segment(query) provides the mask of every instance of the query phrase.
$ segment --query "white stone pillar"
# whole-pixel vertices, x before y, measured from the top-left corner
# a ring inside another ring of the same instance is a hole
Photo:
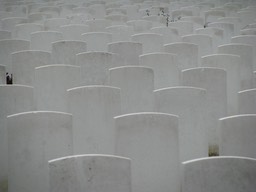
[[[48,66],[37,67],[35,70],[35,90],[34,88],[35,94],[35,98],[37,110],[44,110],[57,111],[68,112],[68,96],[67,89],[79,86],[81,81],[81,76],[80,67],[76,66],[68,65],[46,65]]]
[[[219,129],[220,143],[219,142],[220,149],[220,155],[229,156],[240,156],[247,157],[256,158],[256,153],[255,149],[256,141],[256,131],[255,127],[256,123],[256,114],[240,114],[242,115],[231,116],[223,118],[220,119]]]
[[[5,192],[7,191],[8,183],[8,137],[7,120],[7,116],[13,114],[28,111],[34,110],[33,93],[33,88],[28,86],[16,85],[0,85],[0,152],[1,156],[0,161],[0,190],[1,192]]]
[[[208,142],[206,128],[206,112],[207,114],[206,105],[206,90],[204,89],[192,87],[173,87],[156,90],[154,91],[155,97],[155,111],[173,114],[179,116],[179,142],[180,160],[181,162],[197,158],[206,157],[208,156]]]
[[[30,112],[15,114],[8,117],[8,140],[9,154],[8,158],[9,166],[9,192],[14,192],[18,191],[23,192],[32,192],[36,191],[41,192],[45,192],[49,190],[48,160],[49,160],[73,154],[72,147],[72,115],[58,112],[42,111],[30,111]]]
[[[87,155],[78,155],[65,157],[49,161],[49,179],[50,185],[49,192],[79,192],[84,191],[97,192],[101,191],[108,192],[118,191],[123,192],[131,192],[131,160],[123,157],[114,156],[106,155],[96,155],[91,154]]]
[[[115,138],[114,120],[113,117],[119,115],[121,110],[120,97],[120,89],[114,87],[100,86],[86,86],[82,87],[78,87],[68,90],[69,103],[69,112],[73,114],[73,126],[74,154],[114,154]]]
[[[207,158],[197,159],[190,161],[184,162],[182,166],[183,170],[182,175],[183,173],[182,191],[185,192],[211,191],[218,192],[223,192],[223,188],[227,192],[238,192],[243,191],[250,192],[254,192],[256,188],[256,174],[255,176],[256,168],[256,160],[251,158],[226,156],[221,157],[213,157]]]
[[[122,114],[137,112],[144,112],[153,111],[154,101],[153,91],[154,89],[154,74],[152,69],[147,67],[139,66],[126,66],[120,67],[110,69],[110,77],[109,84],[112,86],[119,87],[121,90],[121,98]]]
[[[132,191],[141,192],[155,192],[159,190],[163,192],[180,191],[180,166],[179,155],[178,132],[179,131],[178,124],[178,117],[174,115],[161,113],[145,112],[147,113],[136,113],[115,117],[115,122],[117,134],[116,139],[116,154],[119,155],[125,156],[132,159]]]

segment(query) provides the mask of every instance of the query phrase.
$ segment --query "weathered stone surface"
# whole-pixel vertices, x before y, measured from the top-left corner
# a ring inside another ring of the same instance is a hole
[[[8,147],[9,153],[8,157],[9,169],[9,192],[14,192],[18,191],[23,192],[31,192],[35,191],[42,192],[48,191],[49,187],[48,161],[59,157],[71,155],[73,154],[72,145],[72,115],[58,112],[42,111],[31,111],[29,112],[21,113],[8,116]]]
[[[142,112],[153,111],[153,104],[154,100],[153,96],[154,84],[154,76],[153,71],[151,68],[140,66],[125,66],[123,67],[119,67],[110,69],[110,77],[109,84],[112,86],[119,87],[121,90],[121,107],[122,114],[138,112]]]
[[[0,85],[0,140],[0,152],[1,156],[0,161],[0,191],[3,192],[7,192],[8,182],[8,135],[7,120],[7,116],[12,114],[19,113],[26,111],[34,110],[33,92],[33,88],[28,86],[18,85]]]
[[[82,87],[78,87],[68,90],[69,100],[68,102],[69,106],[69,112],[73,114],[73,132],[74,150],[74,154],[114,154],[115,141],[115,136],[114,121],[113,117],[119,115],[121,110],[120,97],[120,89],[114,87],[100,86],[86,86]]]
[[[216,192],[223,192],[223,188],[227,192],[238,192],[242,191],[253,192],[255,191],[256,185],[255,181],[256,177],[255,173],[256,171],[256,160],[251,158],[237,157],[227,157],[215,157],[199,159],[194,160],[183,163],[183,174],[182,191],[185,192],[211,191]]]
[[[219,126],[220,142],[219,146],[220,148],[220,155],[231,156],[240,156],[247,157],[256,158],[255,146],[256,136],[256,131],[255,127],[256,123],[256,115],[254,114],[240,114],[242,115],[231,116],[223,118],[220,119],[220,128]]]
[[[184,161],[202,157],[208,157],[208,142],[206,130],[206,94],[206,90],[204,89],[192,87],[172,87],[156,90],[154,91],[155,97],[155,111],[173,114],[179,116],[179,145],[180,161],[183,162]]]
[[[12,65],[13,81],[14,84],[21,84],[25,85],[34,86],[35,80],[35,68],[40,66],[44,66],[50,64],[51,57],[51,53],[49,52],[33,50],[24,50],[26,51],[21,51],[12,53],[11,58]]]
[[[178,117],[173,115],[161,113],[135,113],[133,114],[128,114],[121,116],[115,117],[115,123],[117,132],[116,141],[116,154],[125,156],[132,159],[132,174],[133,184],[132,191],[136,191],[141,192],[146,191],[153,192],[160,189],[165,192],[172,191],[180,191],[180,177],[179,172],[180,165],[178,152],[179,150],[178,145]]]
[[[109,192],[118,191],[127,192],[131,192],[131,160],[123,157],[114,156],[106,155],[75,155],[56,159],[49,161],[49,177],[50,185],[49,192],[77,192],[86,191],[95,192],[102,191]]]

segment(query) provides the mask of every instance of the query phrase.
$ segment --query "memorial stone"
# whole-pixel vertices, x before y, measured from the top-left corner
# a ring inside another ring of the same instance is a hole
[[[255,127],[256,121],[256,114],[243,114],[239,115],[226,117],[220,119],[219,128],[220,144],[219,142],[220,151],[220,155],[225,156],[240,156],[247,157],[256,158],[255,146],[256,136],[256,131]]]
[[[118,67],[110,69],[109,82],[111,86],[119,87],[121,90],[121,104],[122,114],[137,112],[142,112],[153,111],[153,106],[154,98],[153,100],[154,80],[154,76],[153,69],[147,67],[139,66],[124,66],[122,67]]]
[[[75,65],[76,61],[76,55],[80,53],[88,51],[87,50],[87,43],[82,41],[68,41],[64,40],[66,41],[61,41],[53,42],[52,45],[52,55],[51,63],[56,64],[62,64]]]
[[[142,33],[138,34],[132,35],[132,41],[141,43],[142,44],[143,54],[151,53],[156,52],[162,52],[163,50],[163,36],[158,34],[152,33]]]
[[[45,19],[44,25],[44,29],[47,31],[59,31],[60,27],[60,26],[64,25],[68,25],[70,22],[71,21],[65,18],[51,18],[46,20]]]
[[[112,33],[112,40],[113,42],[124,41],[131,41],[131,37],[134,33],[133,27],[125,25],[112,25],[114,26],[107,27],[106,30],[108,33]]]
[[[203,57],[202,56],[201,62],[203,67],[213,67],[225,69],[227,77],[227,114],[232,115],[237,114],[238,112],[238,97],[237,93],[241,90],[241,83],[239,71],[242,64],[242,62],[240,56],[236,55],[226,54],[212,54],[214,55],[210,55]]]
[[[85,33],[89,32],[89,26],[81,24],[68,24],[70,25],[66,25],[60,26],[59,30],[63,35],[63,39],[66,40],[78,40],[76,41],[82,40],[81,36],[84,32]]]
[[[142,192],[144,191],[153,192],[160,189],[164,192],[173,191],[180,191],[180,169],[178,139],[178,117],[174,115],[159,113],[151,113],[140,113],[128,114],[121,116],[115,117],[115,123],[117,132],[116,141],[116,154],[125,156],[132,159],[132,191]]]
[[[170,53],[176,54],[178,58],[179,67],[181,70],[198,67],[199,65],[198,58],[198,54],[199,46],[195,44],[183,42],[179,42],[175,43],[165,44],[164,47],[165,52]]]
[[[107,85],[108,83],[109,73],[109,69],[113,67],[116,67],[116,61],[118,61],[118,55],[113,53],[107,52],[87,52],[83,53],[77,54],[76,61],[76,65],[82,67],[80,68],[81,72],[81,84],[84,85]]]
[[[3,192],[7,192],[8,190],[8,137],[7,120],[7,116],[13,114],[22,112],[27,111],[34,110],[33,93],[33,88],[28,86],[18,85],[0,85],[0,140],[0,152],[1,156],[0,161],[0,191]]]
[[[141,43],[133,42],[114,42],[109,44],[108,45],[108,51],[111,52],[118,54],[120,56],[121,60],[120,66],[135,65],[139,65],[139,57],[142,53],[142,45]]]
[[[114,154],[115,140],[114,117],[120,114],[121,107],[120,100],[120,89],[112,87],[102,86],[86,86],[82,87],[78,87],[74,88],[68,90],[68,96],[69,98],[68,103],[68,107],[69,111],[73,114],[73,134],[74,150],[74,154]]]
[[[202,34],[194,34],[192,35],[187,35],[182,37],[182,41],[185,42],[192,43],[198,45],[199,50],[198,54],[199,58],[199,64],[200,66],[201,57],[207,55],[211,54],[213,50],[213,46],[212,43],[213,41],[211,36]]]
[[[47,65],[50,64],[51,54],[48,52],[32,50],[26,50],[24,51],[14,52],[11,56],[12,67],[13,79],[13,83],[16,84],[20,84],[34,86],[35,76],[35,68],[41,66]]]
[[[6,66],[2,65],[0,65],[0,84],[6,84]]]
[[[239,114],[256,114],[256,89],[248,89],[250,90],[245,90],[238,92],[238,100],[239,110]]]
[[[54,42],[63,40],[63,36],[62,33],[55,31],[39,31],[41,32],[37,32],[31,33],[31,49],[45,51],[51,52],[52,48],[52,43]]]
[[[127,192],[131,192],[131,160],[127,158],[115,156],[105,155],[76,155],[55,159],[49,161],[49,177],[50,183],[49,192],[59,192],[68,191],[77,192],[86,191],[95,192],[102,191],[109,192],[118,191]]]
[[[79,86],[81,81],[81,76],[80,67],[76,66],[68,65],[46,65],[48,66],[43,66],[35,68],[35,80],[34,84],[35,96],[35,101],[37,106],[37,110],[59,111],[66,112],[68,111],[67,106],[68,108],[68,98],[67,89]]]
[[[181,37],[180,39],[178,28],[172,27],[167,27],[163,26],[165,27],[155,27],[150,29],[150,32],[160,34],[163,36],[163,43],[166,44],[170,43],[179,42],[181,41]]]
[[[255,173],[256,161],[255,159],[240,157],[227,157],[216,157],[197,159],[190,161],[184,162],[182,165],[183,169],[182,174],[183,172],[182,191],[185,192],[212,191],[213,192],[223,192],[223,188],[227,192],[238,192],[242,191],[253,192],[256,187],[255,179],[256,179]]]
[[[218,145],[217,127],[218,123],[218,119],[227,115],[227,83],[226,72],[224,69],[214,68],[208,68],[204,67],[202,68],[198,68],[183,70],[182,73],[182,85],[185,86],[199,87],[200,88],[206,89],[207,93],[207,102],[206,107],[208,110],[207,117],[207,124],[205,125],[208,137],[209,146],[210,150]]]
[[[12,37],[12,33],[10,31],[2,30],[0,32],[0,40],[7,39],[11,39]]]
[[[249,45],[243,44],[227,44],[218,47],[218,53],[230,54],[239,55],[241,59],[242,63],[240,66],[240,70],[241,90],[249,89],[252,88],[253,78],[253,47]]]
[[[177,57],[175,54],[165,53],[152,53],[150,54],[145,54],[140,56],[140,65],[142,66],[146,66],[152,68],[154,72],[154,89],[158,89],[168,87],[176,86],[180,85],[180,75],[181,75],[180,71]]]
[[[172,87],[156,90],[154,91],[155,99],[155,111],[173,114],[179,116],[179,152],[180,162],[197,158],[206,157],[208,156],[208,147],[207,130],[205,126],[207,121],[206,118],[206,91],[205,89],[190,87]]]
[[[30,47],[30,43],[29,41],[13,39],[7,39],[5,40],[0,40],[0,52],[1,64],[5,65],[6,67],[6,72],[12,73],[11,72],[11,54],[14,52],[25,50],[28,50]]]
[[[87,46],[87,50],[90,51],[101,51],[106,52],[108,49],[108,43],[111,43],[112,41],[112,35],[111,33],[101,32],[88,32],[90,33],[86,33],[82,34],[82,40],[86,42]]]
[[[23,23],[25,24],[20,24],[15,26],[14,31],[14,38],[27,40],[30,41],[30,34],[34,32],[41,31],[43,31],[43,25],[39,24],[31,23]]]
[[[9,169],[9,192],[14,192],[18,191],[23,192],[31,192],[35,191],[42,192],[48,191],[49,187],[48,162],[49,160],[64,156],[73,155],[72,146],[72,115],[67,113],[44,111],[31,111],[29,112],[21,113],[12,115],[7,117],[8,139],[8,147],[9,153],[8,157]]]

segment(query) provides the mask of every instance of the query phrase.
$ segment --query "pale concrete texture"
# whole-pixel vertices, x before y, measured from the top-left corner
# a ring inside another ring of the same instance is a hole
[[[140,60],[140,66],[146,66],[152,68],[154,72],[154,89],[158,89],[167,87],[176,86],[180,85],[180,77],[181,73],[180,71],[178,62],[177,57],[175,54],[165,53],[161,53],[157,52],[159,53],[153,53],[141,55],[139,58]]]
[[[2,65],[0,65],[0,84],[6,84],[6,66]]]
[[[207,26],[211,27],[215,27],[220,28],[224,30],[224,37],[223,42],[222,44],[226,43],[230,43],[231,39],[231,37],[233,37],[235,33],[234,31],[235,29],[234,30],[234,25],[233,23],[225,22],[215,22],[211,23]]]
[[[223,192],[223,190],[226,192],[239,192],[243,191],[250,192],[254,192],[256,188],[256,160],[251,158],[237,157],[226,156],[222,157],[215,157],[199,159],[194,160],[185,162],[182,164],[183,172],[182,192],[197,192],[201,191],[210,192]]]
[[[128,17],[125,15],[121,13],[115,13],[113,14],[112,14],[105,16],[105,19],[109,20],[110,22],[111,20],[112,25],[125,25],[127,21]]]
[[[182,37],[182,41],[185,42],[192,43],[198,45],[199,50],[198,53],[199,59],[203,56],[211,54],[213,51],[213,41],[211,36],[203,34],[195,34],[191,35],[187,35]],[[200,65],[200,59],[199,60],[199,67]]]
[[[13,39],[7,39],[5,40],[0,40],[0,52],[1,64],[2,64],[6,66],[6,71],[10,73],[11,73],[11,54],[14,52],[25,50],[28,50],[30,47],[30,43],[29,41]]]
[[[9,192],[14,192],[18,191],[23,192],[35,192],[33,191],[43,192],[48,191],[49,186],[48,163],[49,160],[64,156],[73,155],[72,146],[72,115],[58,112],[42,111],[30,111],[30,112],[15,114],[8,117],[8,141],[9,153],[8,157],[9,167]]]
[[[63,36],[62,33],[55,31],[39,31],[41,32],[37,32],[31,33],[31,49],[44,51],[48,51],[51,52],[52,48],[52,43],[54,42],[63,40]]]
[[[11,39],[12,37],[12,35],[10,31],[2,30],[0,32],[0,40],[5,39]]]
[[[212,41],[213,51],[215,54],[217,51],[217,47],[222,44],[223,44],[224,34],[224,30],[220,28],[213,27],[210,27],[206,28],[200,28],[195,30],[195,33],[200,34],[210,35],[212,37]]]
[[[207,130],[205,126],[207,121],[206,117],[206,90],[204,89],[192,87],[174,87],[170,88],[166,88],[157,90],[154,91],[155,99],[155,111],[173,114],[179,116],[179,146],[180,160],[181,162],[197,158],[206,157],[208,156],[208,147]]]
[[[139,66],[126,66],[120,67],[110,69],[109,82],[111,86],[119,87],[121,90],[121,100],[122,114],[138,112],[142,112],[153,111],[153,104],[154,100],[153,96],[154,84],[154,76],[153,69],[147,67]]]
[[[95,19],[102,19],[106,16],[106,12],[105,3],[106,2],[98,4],[96,3],[97,4],[93,4],[89,6],[90,10],[90,12]]]
[[[21,51],[12,53],[11,58],[12,65],[13,81],[14,84],[21,84],[25,85],[34,86],[35,76],[35,68],[41,66],[47,65],[50,64],[51,55],[50,52],[41,51],[33,50],[24,50],[26,51]]]
[[[65,41],[61,41],[53,42],[52,45],[52,56],[51,63],[56,64],[62,64],[75,65],[76,61],[76,55],[80,53],[88,51],[87,50],[87,43],[83,41],[69,41],[63,40]]]
[[[13,114],[22,112],[27,111],[34,110],[33,93],[33,88],[31,87],[20,85],[0,85],[0,140],[0,152],[1,156],[0,161],[0,191],[2,192],[6,192],[6,188],[8,185],[8,137],[7,120],[7,116]]]
[[[106,30],[107,32],[112,33],[112,40],[113,42],[124,41],[131,41],[131,35],[135,34],[134,33],[133,27],[125,25],[112,25],[114,26],[107,27]]]
[[[247,157],[256,158],[255,144],[256,138],[256,131],[255,127],[256,123],[256,115],[254,114],[242,114],[235,116],[231,116],[220,119],[219,131],[220,139],[219,148],[220,146],[220,155],[224,155],[241,156]]]
[[[232,43],[236,43],[247,44],[253,46],[253,58],[254,56],[253,65],[253,69],[255,72],[256,68],[256,36],[254,35],[240,35],[242,36],[238,36],[232,37],[231,41]]]
[[[81,84],[84,85],[107,85],[109,80],[109,69],[116,66],[116,65],[120,63],[117,63],[118,59],[119,58],[117,54],[108,52],[87,52],[83,53],[77,54],[76,59],[76,65],[81,67]]]
[[[20,24],[15,26],[14,31],[14,38],[26,40],[30,41],[30,34],[34,32],[41,31],[43,31],[43,25],[34,23],[26,23],[24,24]]]
[[[166,44],[170,43],[179,42],[180,40],[180,38],[178,28],[172,27],[168,27],[162,26],[164,27],[155,27],[150,29],[150,32],[159,34],[163,35],[163,43]]]
[[[241,18],[237,17],[222,17],[224,18],[220,18],[216,21],[221,22],[225,22],[234,24],[234,35],[238,35],[240,30],[241,30],[242,23]]]
[[[209,10],[204,12],[205,19],[205,23],[211,23],[216,21],[217,20],[219,19],[217,18],[221,18],[226,16],[225,11],[221,10]]]
[[[12,36],[14,33],[14,29],[16,25],[24,23],[27,23],[27,19],[24,17],[7,17],[9,18],[5,18],[1,20],[2,25],[2,29],[5,30],[12,32]]]
[[[172,53],[177,55],[178,57],[179,67],[181,70],[198,67],[199,66],[198,62],[199,46],[195,44],[183,42],[179,42],[175,43],[172,43],[164,45],[164,51],[168,53]]]
[[[130,42],[126,41],[128,42],[115,42],[108,44],[108,51],[111,52],[115,53],[119,55],[121,59],[121,64],[120,62],[119,66],[136,65],[139,65],[139,57],[142,53],[142,44],[140,43],[134,42]]]
[[[244,29],[240,31],[241,35],[256,35],[256,28],[251,28],[247,29]]]
[[[81,24],[68,24],[70,25],[66,25],[60,26],[59,30],[63,35],[63,39],[66,40],[82,40],[81,34],[89,32],[89,26]]]
[[[152,22],[144,20],[130,20],[132,21],[128,21],[127,24],[128,25],[133,27],[134,28],[134,32],[137,33],[142,33],[149,32],[149,31],[153,26]]]
[[[179,172],[180,164],[179,160],[178,135],[178,117],[174,115],[161,113],[136,113],[115,117],[116,132],[116,154],[125,156],[132,159],[132,177],[133,181],[132,186],[132,191],[141,192],[147,191],[152,192],[158,191],[160,188],[162,192],[176,191],[180,191],[180,177]]]
[[[239,74],[242,63],[240,56],[236,55],[226,54],[213,54],[201,58],[201,61],[202,67],[213,67],[225,69],[226,73],[227,81],[226,87],[227,85],[227,114],[232,115],[237,114],[238,112],[238,95],[237,93],[241,90],[240,79],[240,74]]]
[[[238,102],[239,114],[256,114],[256,89],[248,89],[250,90],[246,90],[238,92]]]
[[[42,110],[57,111],[68,112],[68,96],[67,89],[79,86],[81,81],[81,74],[80,67],[76,66],[68,65],[46,65],[48,66],[37,67],[35,70],[35,81],[34,85],[35,91],[35,99],[37,110]]]
[[[192,34],[194,29],[193,28],[193,24],[192,22],[184,21],[176,21],[178,22],[173,22],[169,23],[169,25],[167,26],[172,27],[178,28],[179,34],[181,36]]]
[[[207,130],[209,146],[216,146],[218,143],[217,135],[217,131],[218,119],[227,115],[227,83],[226,72],[224,69],[214,68],[196,68],[192,69],[182,70],[182,85],[185,86],[199,87],[207,90],[207,95],[207,106],[206,106],[208,110],[207,115],[207,123],[205,126]]]
[[[249,89],[252,88],[253,84],[253,48],[251,45],[243,44],[226,44],[218,47],[218,53],[223,54],[230,54],[239,55],[241,59],[242,63],[240,66],[240,85],[241,90]]]
[[[44,30],[49,31],[59,31],[60,27],[60,26],[65,25],[66,25],[70,24],[70,20],[65,18],[51,18],[46,20],[45,19],[44,26]]]
[[[115,156],[105,155],[78,155],[74,156],[70,156],[56,159],[49,161],[49,175],[50,185],[49,192],[79,192],[84,191],[97,192],[101,191],[108,192],[118,191],[127,192],[131,192],[131,160],[127,158]]]
[[[89,20],[85,22],[85,25],[88,25],[90,30],[90,32],[104,32],[106,27],[108,27],[112,25],[111,21],[104,19],[96,19],[94,20]]]
[[[119,115],[121,110],[120,95],[120,89],[112,87],[100,86],[85,86],[83,87],[78,87],[68,90],[69,103],[69,112],[73,114],[73,132],[74,150],[74,154],[114,154],[115,138],[114,120],[113,117]]]
[[[181,18],[181,21],[185,21],[192,22],[193,24],[193,29],[195,30],[201,28],[203,28],[205,23],[204,18],[199,16],[185,16]],[[195,8],[197,7],[192,7]]]
[[[86,42],[87,46],[87,50],[90,51],[107,51],[108,49],[108,44],[112,42],[112,35],[111,33],[101,32],[89,32],[91,33],[86,33],[82,34],[82,40]]]
[[[155,33],[140,33],[138,34],[132,35],[132,41],[137,42],[142,44],[143,55],[144,54],[156,52],[162,52],[163,50],[163,36]]]
[[[53,15],[49,13],[45,13],[35,12],[36,13],[32,13],[28,15],[28,22],[31,23],[44,24],[44,22],[45,20],[53,17]]]

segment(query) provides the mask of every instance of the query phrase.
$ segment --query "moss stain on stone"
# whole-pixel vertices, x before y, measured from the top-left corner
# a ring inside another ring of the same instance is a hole
[[[208,153],[209,157],[214,156],[219,156],[219,149],[218,145],[212,145],[210,146],[209,147],[209,152]]]
[[[0,183],[0,192],[8,192],[8,180],[7,179],[5,180],[1,180]]]

